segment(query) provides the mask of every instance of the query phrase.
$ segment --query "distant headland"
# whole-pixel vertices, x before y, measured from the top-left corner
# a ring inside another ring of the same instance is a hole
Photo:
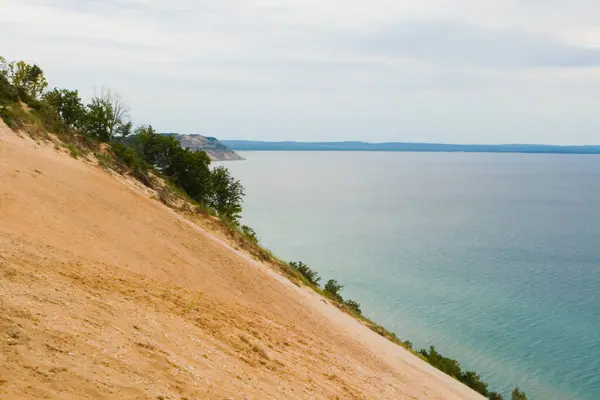
[[[203,136],[199,134],[189,134],[167,133],[163,133],[163,135],[168,135],[173,136],[178,139],[183,147],[196,151],[205,151],[212,161],[226,161],[243,160],[243,158],[214,137]]]
[[[510,153],[570,154],[600,154],[600,145],[572,146],[543,145],[529,144],[503,144],[497,145],[463,144],[414,143],[404,142],[371,143],[356,141],[334,142],[302,142],[286,141],[278,142],[235,140],[220,140],[224,144],[233,150],[242,151],[378,151],[401,152],[435,152]]]

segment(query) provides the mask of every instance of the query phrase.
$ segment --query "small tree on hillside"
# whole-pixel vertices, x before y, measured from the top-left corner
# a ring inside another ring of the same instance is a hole
[[[347,307],[355,313],[358,314],[362,314],[362,311],[359,303],[353,300],[346,300],[344,303]]]
[[[111,140],[110,128],[110,124],[113,119],[113,112],[111,106],[100,98],[95,96],[87,106],[86,105],[87,111],[85,121],[85,130],[87,134],[101,141],[108,142]]]
[[[527,400],[527,397],[525,393],[523,392],[522,392],[518,387],[513,390],[511,399],[514,400]]]
[[[76,90],[71,91],[66,89],[60,89],[54,88],[53,90],[45,93],[43,97],[47,104],[55,110],[63,122],[70,128],[75,129],[79,128],[83,124],[86,112],[85,108]]]
[[[235,222],[240,218],[242,210],[242,202],[244,194],[244,189],[240,181],[235,179],[229,172],[227,168],[220,166],[212,171],[211,176],[212,194],[209,203],[220,215]]]
[[[335,298],[341,301],[342,299],[340,293],[343,288],[344,287],[340,284],[339,284],[337,280],[333,279],[332,279],[328,281],[327,282],[324,287],[324,290],[329,293]]]
[[[462,374],[459,380],[482,395],[487,396],[489,395],[488,387],[487,383],[481,380],[481,376],[477,373],[473,371],[466,371],[462,373]]]
[[[9,64],[5,58],[1,56],[0,57],[0,77],[3,77],[8,79],[9,69]]]
[[[290,262],[289,265],[294,268],[298,270],[309,282],[317,286],[318,286],[321,279],[318,275],[316,271],[313,270],[301,261],[299,262]]]
[[[113,93],[107,89],[102,89],[101,93],[95,95],[87,106],[86,125],[87,132],[101,141],[110,142],[116,137],[126,137],[130,135],[132,131],[132,123],[129,119],[129,109],[123,102],[120,95]]]
[[[109,123],[109,135],[112,141],[115,136],[126,137],[132,133],[132,123],[130,120],[130,109],[123,101],[120,95],[112,92],[108,89],[103,89],[99,97],[101,98],[104,103],[109,104],[112,111]]]
[[[47,81],[40,67],[36,65],[32,65],[28,64],[23,61],[19,61],[8,64],[8,69],[7,74],[11,84],[28,96],[34,99],[38,99],[48,85]]]

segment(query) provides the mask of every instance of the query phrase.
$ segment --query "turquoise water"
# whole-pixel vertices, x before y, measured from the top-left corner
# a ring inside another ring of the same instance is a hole
[[[246,188],[244,222],[254,227],[263,243],[285,260],[303,260],[326,279],[336,278],[345,285],[343,296],[358,300],[367,315],[421,348],[433,343],[445,355],[458,359],[463,367],[479,371],[492,385],[492,389],[507,393],[517,384],[534,399],[561,399],[600,400],[600,156],[562,155],[340,152],[244,152],[247,161],[225,163]]]

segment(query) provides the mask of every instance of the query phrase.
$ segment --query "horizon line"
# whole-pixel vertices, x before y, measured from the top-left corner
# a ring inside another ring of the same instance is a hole
[[[600,148],[600,144],[552,144],[530,143],[496,143],[492,144],[476,143],[453,143],[431,142],[396,141],[371,142],[360,140],[323,141],[309,141],[287,140],[262,140],[240,139],[218,139],[219,141],[238,142],[271,143],[288,143],[311,144],[331,144],[354,143],[379,145],[392,144],[426,145],[457,146],[527,146],[550,147],[595,147]],[[201,134],[187,134],[190,135],[196,135],[205,136]]]

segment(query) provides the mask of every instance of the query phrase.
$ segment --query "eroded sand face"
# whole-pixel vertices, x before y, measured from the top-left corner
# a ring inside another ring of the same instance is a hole
[[[17,136],[0,122],[0,399],[99,399],[312,399],[480,399],[484,398],[373,332],[311,292],[295,286],[268,267],[258,263],[214,235],[209,226],[190,222],[151,198],[147,191],[99,168],[74,159],[48,145]]]

